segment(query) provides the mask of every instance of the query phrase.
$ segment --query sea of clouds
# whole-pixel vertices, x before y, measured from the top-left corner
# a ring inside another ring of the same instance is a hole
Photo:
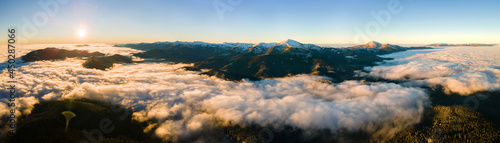
[[[476,47],[458,46],[454,47],[441,48],[428,53],[415,54],[411,56],[402,56],[402,54],[409,54],[404,52],[385,56],[386,57],[395,57],[395,60],[387,61],[382,63],[378,66],[372,67],[365,67],[365,70],[369,71],[368,76],[392,80],[408,80],[407,85],[421,86],[438,85],[443,86],[446,93],[457,93],[461,95],[469,95],[481,91],[496,91],[500,90],[500,46],[482,46]]]
[[[306,130],[329,130],[334,133],[340,130],[353,131],[363,131],[376,134],[389,134],[394,133],[408,126],[419,122],[425,107],[429,106],[429,98],[425,90],[418,87],[405,87],[392,83],[367,83],[359,81],[348,81],[332,84],[317,82],[327,77],[304,75],[298,75],[290,77],[252,81],[232,82],[213,77],[198,75],[199,72],[182,70],[185,64],[150,63],[116,64],[113,69],[106,71],[82,68],[83,59],[68,59],[56,61],[40,61],[28,63],[18,63],[17,74],[17,105],[18,114],[29,114],[34,104],[44,101],[80,98],[96,99],[120,104],[133,109],[134,119],[139,121],[156,120],[159,124],[151,124],[156,127],[154,133],[163,139],[177,141],[208,128],[216,126],[229,126],[234,125],[247,126],[251,125],[268,126],[290,126]],[[129,55],[137,50],[107,46],[91,47],[75,47],[67,44],[66,49],[84,49],[111,54]],[[7,98],[3,96],[0,99],[0,116],[4,117],[8,114]],[[48,47],[47,45],[32,45],[18,51],[20,56],[32,50]],[[0,86],[7,87],[8,76],[1,76]],[[0,75],[6,75],[8,69],[2,69]],[[7,90],[0,90],[1,95],[6,95]],[[6,67],[5,62],[0,65]]]
[[[198,75],[199,72],[182,70],[187,64],[152,63],[116,64],[113,69],[106,71],[82,68],[82,59],[70,59],[55,61],[41,61],[26,63],[17,60],[16,86],[17,90],[17,115],[29,114],[34,104],[44,101],[80,98],[97,99],[123,105],[134,109],[134,119],[141,121],[156,120],[158,124],[151,124],[149,129],[153,129],[156,135],[167,140],[179,141],[204,130],[216,127],[237,125],[244,126],[256,125],[266,127],[290,126],[310,131],[327,129],[334,133],[340,130],[353,131],[363,131],[375,134],[391,134],[419,122],[425,107],[429,106],[429,98],[426,91],[419,87],[435,85],[443,86],[445,92],[467,95],[480,91],[496,91],[500,89],[500,47],[449,47],[430,50],[403,52],[387,55],[396,59],[381,63],[377,66],[365,68],[367,76],[391,80],[404,80],[404,84],[400,85],[393,83],[377,82],[347,81],[332,84],[317,82],[327,77],[304,75],[255,81],[232,82],[213,77]],[[128,48],[114,47],[103,44],[86,47],[80,47],[73,45],[28,45],[18,49],[17,54],[18,58],[30,51],[47,47],[55,47],[67,49],[83,49],[91,52],[98,51],[103,53],[129,55],[141,51]],[[7,96],[0,96],[0,115],[3,119],[8,115]],[[0,64],[3,68],[0,73],[1,87],[8,87],[5,58]],[[8,90],[0,90],[1,95],[8,95]],[[1,57],[7,57],[3,50]],[[6,123],[0,120],[0,124]]]

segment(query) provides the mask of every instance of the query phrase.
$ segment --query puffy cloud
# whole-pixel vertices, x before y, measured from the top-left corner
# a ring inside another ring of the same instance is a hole
[[[491,69],[486,69],[478,70],[471,72],[466,72],[460,73],[447,77],[442,77],[427,79],[426,82],[430,84],[441,85],[445,88],[445,92],[450,93],[458,93],[462,95],[468,95],[480,91],[493,91],[500,90],[500,69],[495,69],[489,68]]]
[[[368,76],[377,77],[393,80],[403,80],[408,79],[413,81],[417,84],[424,85],[440,85],[444,87],[445,92],[450,93],[457,93],[463,95],[468,95],[480,91],[493,91],[500,90],[500,68],[497,66],[500,65],[500,57],[497,56],[500,52],[497,47],[450,47],[435,52],[424,54],[419,54],[408,57],[385,62],[378,66],[372,67],[367,67],[364,69],[369,71]]]

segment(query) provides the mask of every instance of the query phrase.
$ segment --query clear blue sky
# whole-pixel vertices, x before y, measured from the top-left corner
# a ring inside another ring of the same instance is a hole
[[[439,42],[462,43],[474,42],[485,43],[500,43],[500,0],[465,0],[461,1],[453,0],[395,0],[402,9],[399,13],[390,13],[391,19],[385,26],[378,22],[371,12],[389,11],[388,5],[392,0],[243,0],[239,3],[229,3],[236,0],[89,0],[70,0],[65,4],[57,3],[58,10],[53,17],[49,15],[45,24],[40,19],[44,20],[43,14],[47,14],[38,3],[56,0],[2,0],[0,6],[0,19],[1,35],[5,35],[8,27],[16,27],[20,36],[27,43],[33,44],[38,43],[119,43],[172,41],[240,42],[277,42],[287,39],[294,39],[303,43],[332,44],[346,44],[370,40],[398,44],[421,44]],[[25,18],[30,22],[34,22],[33,16],[37,17],[43,23],[34,26],[38,32],[22,33],[26,23],[21,19]],[[373,23],[378,24],[378,32],[373,32],[375,28],[371,27],[372,34],[359,39],[359,33],[371,34],[366,32],[365,27]],[[217,12],[214,2],[221,8],[232,9],[223,13]],[[84,36],[77,35],[80,28],[85,32]],[[5,39],[0,42],[5,43]]]

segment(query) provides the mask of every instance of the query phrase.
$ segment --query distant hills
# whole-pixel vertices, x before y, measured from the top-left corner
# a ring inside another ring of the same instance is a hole
[[[362,70],[364,66],[371,66],[376,62],[385,60],[377,55],[414,49],[429,48],[431,47],[404,47],[388,44],[381,44],[377,42],[372,42],[362,45],[346,48],[327,48],[311,44],[304,44],[294,40],[289,39],[281,42],[252,44],[246,43],[229,43],[217,44],[201,42],[161,42],[151,43],[123,44],[115,45],[121,47],[128,47],[147,51],[140,53],[134,54],[134,56],[147,59],[163,59],[167,61],[187,63],[194,63],[194,67],[185,68],[191,70],[210,69],[211,71],[200,74],[215,76],[228,80],[238,81],[244,78],[257,80],[263,78],[281,77],[299,74],[308,74],[328,76],[340,81],[353,76],[355,70]]]
[[[353,50],[360,50],[358,49],[365,50],[371,50],[373,53],[378,54],[387,54],[395,52],[406,51],[406,50],[425,49],[433,49],[430,47],[425,46],[421,47],[404,47],[396,45],[394,45],[386,43],[381,43],[374,41],[372,41],[366,44],[346,48]]]
[[[441,43],[433,43],[435,44],[426,45],[429,46],[437,46],[435,47],[440,46],[493,46],[497,44],[487,44],[477,43],[473,43],[457,44]]]
[[[29,62],[49,60],[63,60],[67,58],[76,58],[87,59],[82,65],[86,68],[92,68],[96,69],[105,70],[112,67],[114,63],[132,63],[131,57],[128,57],[116,54],[111,56],[107,56],[103,53],[97,52],[90,53],[84,50],[68,50],[51,47],[47,47],[49,48],[35,50],[30,52],[20,58],[25,62]]]
[[[21,59],[25,62],[29,62],[47,60],[65,59],[68,58],[78,58],[96,56],[104,56],[105,54],[97,52],[89,53],[87,51],[77,50],[68,50],[51,47],[48,47],[48,48],[32,51],[21,57]]]

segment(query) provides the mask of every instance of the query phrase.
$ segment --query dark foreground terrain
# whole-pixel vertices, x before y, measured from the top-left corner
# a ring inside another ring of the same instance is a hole
[[[4,142],[21,143],[77,143],[81,141],[119,143],[128,142],[132,143],[137,142],[160,142],[161,140],[156,138],[150,133],[144,133],[143,130],[147,125],[147,123],[140,123],[132,120],[132,111],[123,107],[102,102],[86,100],[65,100],[61,101],[52,101],[42,102],[34,105],[34,108],[29,115],[18,118],[17,133],[3,140]],[[61,113],[64,111],[71,111],[77,115],[69,121],[69,125],[68,132],[64,132],[66,120]]]

